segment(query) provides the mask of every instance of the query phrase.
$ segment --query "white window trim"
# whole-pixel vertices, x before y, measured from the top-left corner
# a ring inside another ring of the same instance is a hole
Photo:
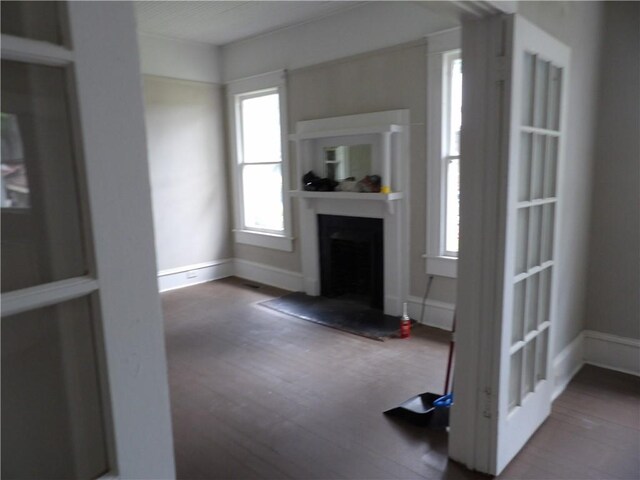
[[[444,104],[445,73],[443,67],[445,55],[461,48],[461,29],[453,29],[427,37],[427,138],[428,142],[427,153],[427,203],[426,207],[427,217],[426,246],[426,274],[457,278],[457,257],[445,254],[445,224],[446,190],[444,186],[446,170],[444,166],[442,149],[444,136],[447,132],[443,118]]]
[[[276,71],[231,82],[227,84],[227,105],[229,125],[230,166],[234,204],[234,241],[238,243],[291,252],[293,248],[290,199],[286,192],[290,186],[287,124],[286,71]],[[284,230],[282,233],[269,231],[263,231],[244,228],[243,217],[243,203],[240,171],[241,167],[238,155],[239,133],[236,127],[237,111],[237,97],[268,90],[278,91],[280,106],[282,170]]]

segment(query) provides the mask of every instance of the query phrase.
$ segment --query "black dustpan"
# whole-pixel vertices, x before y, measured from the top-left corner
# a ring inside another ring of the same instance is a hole
[[[398,406],[384,412],[385,415],[396,417],[414,425],[423,427],[442,428],[448,426],[448,409],[442,408],[436,408],[432,403],[443,396],[439,394],[427,392],[415,396],[409,399]]]
[[[410,398],[398,406],[384,412],[385,415],[396,417],[418,426],[436,428],[444,428],[448,426],[449,422],[449,407],[435,406],[434,402],[439,399],[443,398],[443,394],[438,394],[426,392]],[[449,354],[445,384],[445,395],[451,391],[450,386],[454,346],[453,334],[455,331],[455,317],[454,315],[453,329],[450,343]]]

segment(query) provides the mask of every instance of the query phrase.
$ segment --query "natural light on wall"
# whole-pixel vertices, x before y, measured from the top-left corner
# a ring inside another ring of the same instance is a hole
[[[447,77],[448,92],[446,89],[446,94],[444,114],[447,118],[444,123],[446,127],[446,133],[443,148],[446,175],[445,196],[445,255],[457,256],[459,240],[459,201],[460,179],[460,139],[462,104],[462,77],[461,60],[458,53],[445,57],[445,70]]]
[[[281,233],[284,229],[281,138],[280,121],[280,101],[278,93],[263,92],[244,96],[239,102],[241,146],[239,160],[242,171],[243,227],[247,229]]]

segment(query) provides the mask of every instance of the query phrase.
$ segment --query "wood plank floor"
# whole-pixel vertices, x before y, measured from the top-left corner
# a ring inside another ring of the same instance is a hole
[[[415,328],[409,340],[392,339],[382,343],[338,331],[269,310],[257,304],[285,292],[269,287],[252,288],[243,280],[231,278],[162,294],[165,323],[177,471],[180,479],[350,479],[486,479],[447,459],[447,434],[405,425],[384,416],[381,412],[422,391],[441,392],[444,377],[449,334],[426,327]],[[586,366],[554,405],[552,414],[500,478],[525,479],[640,478],[640,378]]]

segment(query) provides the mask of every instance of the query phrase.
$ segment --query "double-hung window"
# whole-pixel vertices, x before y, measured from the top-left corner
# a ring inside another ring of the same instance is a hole
[[[285,189],[288,184],[287,170],[286,107],[284,72],[277,72],[232,82],[228,87],[228,96],[231,128],[232,172],[234,188],[235,225],[234,236],[236,242],[288,251],[293,249],[290,235],[289,204]]]
[[[462,100],[462,67],[459,35],[459,31],[451,31],[428,38],[428,98],[427,213],[427,248],[426,261],[427,273],[442,276],[455,277],[458,252],[460,176],[460,143]]]

